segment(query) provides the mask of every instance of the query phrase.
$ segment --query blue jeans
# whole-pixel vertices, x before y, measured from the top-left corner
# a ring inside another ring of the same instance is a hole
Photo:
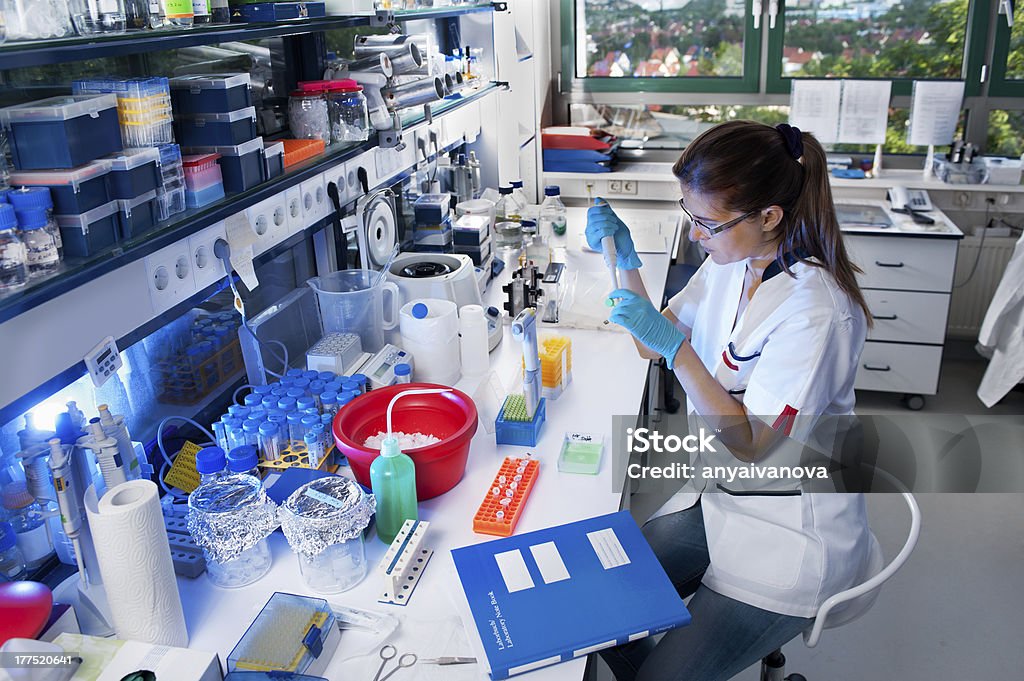
[[[669,631],[655,644],[652,637],[599,652],[619,681],[716,681],[729,679],[792,639],[811,625],[812,619],[789,616],[763,610],[716,593],[701,584],[702,577],[710,563],[701,507],[699,503],[690,509],[657,518],[643,525],[643,533],[682,598],[692,595],[688,608],[692,616],[692,624]]]

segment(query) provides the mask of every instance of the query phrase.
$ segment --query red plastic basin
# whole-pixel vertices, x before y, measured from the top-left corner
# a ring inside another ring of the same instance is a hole
[[[415,463],[417,498],[421,501],[435,497],[448,491],[460,481],[465,469],[471,441],[477,429],[478,417],[475,404],[465,393],[454,389],[446,393],[407,396],[398,401],[392,411],[393,429],[407,433],[418,432],[442,438],[440,443],[404,451]],[[357,482],[370,487],[369,467],[380,451],[363,446],[367,438],[386,430],[386,410],[392,398],[403,390],[421,388],[443,388],[447,386],[425,383],[411,383],[372,390],[350,402],[339,411],[331,425],[337,448],[348,458]]]

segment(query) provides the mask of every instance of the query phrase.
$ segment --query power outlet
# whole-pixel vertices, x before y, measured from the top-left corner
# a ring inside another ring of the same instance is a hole
[[[289,236],[287,195],[279,195],[250,207],[247,211],[247,217],[250,225],[257,238],[254,248],[254,254],[262,253]]]
[[[625,194],[636,195],[638,188],[638,182],[631,180],[622,180],[622,193]]]
[[[289,231],[292,234],[299,232],[304,228],[304,221],[302,203],[302,193],[300,188],[297,186],[288,189],[286,193],[286,209]]]
[[[197,291],[196,287],[192,257],[187,239],[164,248],[145,258],[146,282],[155,314],[160,314],[186,299]]]
[[[608,193],[613,194],[622,194],[622,180],[610,180],[608,183]]]
[[[326,186],[323,174],[300,184],[301,196],[304,220],[304,227],[308,227],[328,216],[332,210],[329,199],[326,193]]]
[[[226,275],[223,263],[214,253],[214,245],[217,239],[226,239],[226,231],[224,223],[220,222],[207,228],[188,238],[188,247],[191,254],[191,262],[193,269],[196,291],[202,290],[215,283]]]

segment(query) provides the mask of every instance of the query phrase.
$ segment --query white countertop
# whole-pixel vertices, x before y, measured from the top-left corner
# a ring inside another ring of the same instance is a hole
[[[473,653],[463,646],[456,649],[438,649],[438,632],[448,630],[437,621],[455,616],[456,610],[452,597],[461,586],[453,582],[449,549],[493,539],[472,532],[472,518],[504,457],[530,453],[542,462],[537,481],[516,530],[520,533],[618,511],[622,497],[613,477],[610,447],[608,443],[598,476],[559,474],[556,463],[565,431],[602,433],[610,441],[613,414],[637,414],[643,398],[649,363],[638,356],[629,334],[611,331],[555,330],[570,336],[573,344],[572,382],[559,399],[547,403],[547,420],[536,448],[497,446],[481,426],[474,437],[463,481],[448,493],[420,504],[420,519],[431,522],[426,542],[435,552],[408,606],[400,607],[376,603],[383,586],[375,570],[387,547],[374,536],[367,541],[368,576],[355,588],[340,595],[324,596],[330,603],[397,614],[408,619],[392,640],[402,653],[414,652],[423,657]],[[278,591],[317,596],[302,583],[296,559],[279,531],[269,538],[275,561],[267,576],[249,586],[232,590],[215,588],[205,575],[194,580],[178,579],[192,648],[218,652],[225,665],[229,653],[273,592]],[[368,641],[363,634],[343,632],[341,648],[324,675],[331,679],[371,679],[380,662],[374,647],[371,659],[340,660]],[[449,667],[418,665],[396,676],[396,681],[423,679],[487,679],[484,664]],[[511,338],[507,325],[503,341],[491,354],[491,365],[510,393],[518,387],[509,383],[521,359],[520,345]],[[669,255],[644,254],[642,273],[648,289],[660,299],[669,265]],[[586,658],[531,672],[529,679],[558,679],[581,678]],[[565,246],[575,249],[585,211],[571,208]],[[500,306],[500,282],[492,282],[484,303]],[[583,254],[595,268],[604,267],[598,254]],[[631,208],[627,213],[649,213],[652,218],[666,215],[665,211],[639,211]],[[542,324],[542,333],[552,329]]]
[[[843,233],[858,234],[868,234],[888,236],[930,236],[952,238],[961,238],[965,235],[941,210],[934,208],[924,214],[933,219],[936,223],[932,225],[917,224],[908,214],[896,213],[891,210],[887,201],[864,199],[835,199],[836,205],[868,205],[877,207],[883,210],[892,222],[892,226],[884,228],[880,227],[863,225],[840,225]]]

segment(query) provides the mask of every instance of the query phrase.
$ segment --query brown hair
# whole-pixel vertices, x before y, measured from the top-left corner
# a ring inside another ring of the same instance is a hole
[[[871,316],[855,275],[861,270],[849,260],[841,234],[829,184],[825,151],[813,135],[806,132],[801,133],[802,155],[794,159],[793,146],[801,146],[777,128],[751,121],[731,121],[707,130],[690,143],[673,167],[673,173],[684,186],[714,196],[725,210],[748,213],[776,204],[783,209],[777,258],[786,273],[792,276],[786,254],[813,266],[821,266],[833,276],[839,285],[863,310],[870,326]],[[811,256],[819,262],[807,261]]]

